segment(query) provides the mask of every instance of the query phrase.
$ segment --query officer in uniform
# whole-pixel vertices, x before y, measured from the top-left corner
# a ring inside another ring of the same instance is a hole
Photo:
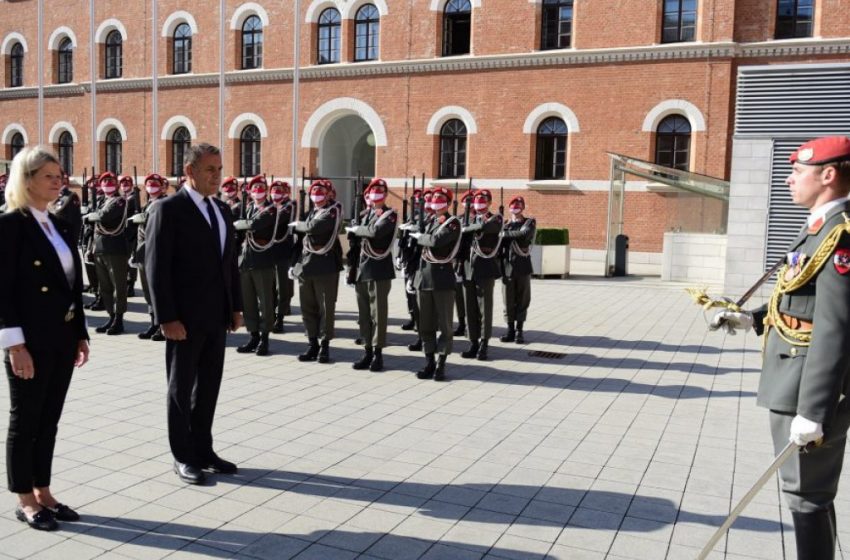
[[[392,262],[392,246],[395,235],[397,220],[397,213],[386,205],[388,189],[386,182],[380,178],[375,178],[369,184],[364,194],[367,202],[368,210],[360,225],[347,227],[346,231],[360,238],[361,248],[355,283],[357,298],[360,335],[364,342],[364,356],[353,364],[353,368],[359,370],[368,369],[373,372],[383,371],[382,349],[386,346],[386,334],[388,318],[388,296],[395,273]]]
[[[513,342],[525,344],[523,328],[531,298],[531,276],[533,272],[530,254],[536,231],[536,219],[524,216],[525,202],[523,197],[518,196],[509,201],[510,220],[505,223],[502,231],[501,260],[503,273],[502,282],[502,290],[504,306],[504,315],[509,330],[499,339],[503,342]]]
[[[459,220],[447,212],[452,196],[451,191],[442,187],[434,188],[430,204],[434,216],[427,224],[424,232],[415,231],[410,234],[422,248],[422,256],[415,282],[419,295],[420,319],[420,335],[423,342],[426,359],[425,367],[417,372],[417,378],[424,379],[445,380],[445,367],[447,356],[451,353],[453,338],[453,318],[455,278],[454,263],[460,246],[461,236],[461,225]],[[436,330],[441,332],[438,340]],[[436,364],[435,353],[439,353]]]
[[[498,256],[500,245],[503,220],[501,215],[490,212],[489,207],[493,198],[489,190],[483,189],[475,192],[472,201],[475,218],[474,222],[463,227],[463,232],[471,234],[469,256],[463,261],[463,274],[470,345],[469,349],[461,355],[465,358],[476,358],[483,361],[488,359],[488,345],[492,330],[493,308],[493,292],[496,279],[501,277]]]
[[[96,270],[103,304],[109,315],[109,320],[94,330],[99,333],[105,333],[109,335],[116,335],[124,332],[123,319],[127,304],[127,272],[129,256],[129,247],[126,236],[128,205],[127,200],[119,193],[117,176],[110,172],[105,172],[99,177],[98,182],[104,194],[104,201],[98,210],[87,215],[86,220],[94,223],[94,247]]]
[[[133,222],[132,218],[142,210],[138,206],[135,195],[135,183],[134,178],[128,175],[123,175],[119,177],[119,187],[122,196],[126,199],[128,206],[127,217],[128,215],[128,223],[125,231],[127,238],[129,247],[130,255],[134,255],[137,239],[137,232],[138,226]],[[127,290],[127,297],[135,297],[135,287],[138,271],[128,263]]]
[[[137,239],[133,253],[133,259],[131,265],[136,268],[141,279],[143,293],[150,317],[150,325],[146,330],[138,334],[138,338],[145,340],[164,341],[164,337],[154,315],[150,294],[150,290],[144,268],[145,258],[146,229],[145,227],[149,213],[154,203],[166,197],[166,192],[168,183],[166,179],[154,172],[144,178],[144,187],[147,194],[147,201],[142,211],[136,214],[130,219],[137,229]]]
[[[268,188],[264,176],[258,175],[248,182],[252,201],[248,209],[245,220],[236,221],[235,229],[245,232],[245,239],[239,261],[239,265],[243,303],[243,314],[246,327],[251,336],[247,343],[237,348],[238,353],[255,353],[259,356],[269,355],[269,336],[274,324],[275,241],[277,229],[286,225],[279,216],[276,208],[268,196]]]
[[[396,259],[396,268],[403,273],[405,291],[409,320],[402,325],[401,329],[406,331],[417,330],[418,318],[418,306],[415,288],[413,286],[413,279],[421,256],[418,244],[410,238],[409,232],[414,230],[417,217],[416,206],[422,195],[421,189],[414,189],[412,196],[412,202],[409,206],[410,212],[405,223],[398,228],[398,255]]]
[[[335,199],[335,192],[329,180],[319,179],[311,184],[309,195],[313,207],[305,221],[297,221],[290,224],[299,235],[303,235],[303,246],[299,262],[295,263],[292,270],[293,278],[299,279],[299,291],[302,317],[309,342],[308,350],[297,358],[301,361],[312,361],[317,359],[321,363],[329,362],[329,345],[334,336],[335,307],[338,293],[339,277],[342,266],[342,251],[339,239],[343,216],[341,205]],[[320,345],[318,336],[322,337]]]
[[[464,263],[469,257],[472,233],[462,234],[461,246],[458,255],[456,265],[455,306],[458,319],[458,325],[454,332],[454,336],[458,337],[466,335],[466,304],[464,290],[463,271]],[[474,192],[469,189],[461,198],[462,211],[464,218],[464,225],[468,225],[465,220],[469,215],[471,211],[472,200]]]
[[[292,260],[294,247],[293,236],[288,224],[296,220],[296,207],[291,198],[291,187],[286,181],[274,180],[270,187],[270,195],[279,217],[279,226],[276,231],[275,242],[275,269],[276,313],[272,333],[284,333],[284,317],[291,314],[291,300],[293,296],[294,284],[288,273]]]
[[[836,136],[820,138],[803,144],[791,156],[792,170],[787,180],[793,202],[810,210],[807,222],[789,248],[784,267],[780,268],[769,304],[751,313],[730,309],[717,312],[709,326],[713,329],[724,327],[730,332],[755,326],[756,332],[765,336],[763,369],[759,385],[757,404],[770,410],[770,426],[777,455],[790,442],[806,447],[783,464],[780,470],[783,490],[793,517],[798,559],[803,560],[829,560],[834,558],[837,529],[834,504],[844,456],[847,431],[850,424],[850,365],[850,207],[847,198],[850,193],[850,138]]]
[[[88,190],[90,194],[89,205],[85,210],[83,220],[82,233],[79,244],[83,257],[83,262],[86,272],[86,276],[89,282],[88,291],[94,295],[94,300],[84,305],[85,309],[99,310],[103,310],[103,307],[97,278],[94,254],[94,223],[86,220],[85,216],[99,208],[102,201],[102,192],[97,182],[97,177],[89,178],[83,188]]]
[[[79,241],[82,227],[82,220],[81,201],[79,196],[71,190],[68,175],[63,173],[63,185],[60,191],[57,199],[53,204],[52,212],[59,217],[66,221],[69,225],[69,230],[71,235],[74,240]]]

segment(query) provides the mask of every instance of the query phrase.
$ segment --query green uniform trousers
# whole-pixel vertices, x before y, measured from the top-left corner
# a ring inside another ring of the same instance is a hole
[[[258,332],[267,333],[271,332],[274,322],[274,292],[275,272],[273,267],[241,271],[240,275],[243,304],[243,315],[246,328],[249,332]]]
[[[515,321],[525,322],[527,318],[527,312],[531,299],[531,278],[530,274],[511,278],[503,278],[502,283],[502,290],[504,305],[504,316],[507,323],[511,323]]]
[[[150,293],[150,289],[149,284],[147,278],[145,269],[143,265],[139,264],[137,269],[141,282],[142,289],[145,302],[146,302],[149,314],[153,314],[153,311]]]
[[[289,278],[288,274],[289,268],[289,262],[275,265],[275,270],[277,297],[277,315],[281,317],[291,314],[291,302],[294,292],[294,284],[293,280]]]
[[[448,290],[419,290],[420,319],[419,326],[419,334],[423,342],[423,349],[426,354],[438,353],[447,357],[452,352],[453,334],[454,289]],[[437,339],[437,329],[441,333]]]
[[[329,274],[301,277],[299,291],[302,318],[308,338],[321,338],[329,340],[334,338],[335,311],[339,282],[339,271]]]
[[[464,287],[463,283],[455,283],[455,302],[457,317],[459,322],[465,324],[466,320],[466,305],[464,295]]]
[[[100,292],[105,309],[111,315],[117,314],[122,316],[127,310],[127,273],[129,256],[120,254],[102,254],[98,253],[95,257],[96,261],[96,271]]]
[[[375,348],[384,348],[386,344],[386,334],[388,319],[388,296],[392,283],[391,279],[385,280],[373,280],[356,282],[355,287],[357,299],[359,332],[365,346],[371,346]]]
[[[480,339],[488,340],[491,336],[493,317],[493,295],[495,280],[491,278],[464,282],[469,340],[474,342]]]

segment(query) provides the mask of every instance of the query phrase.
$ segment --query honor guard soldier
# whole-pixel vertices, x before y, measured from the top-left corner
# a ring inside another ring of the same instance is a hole
[[[291,314],[291,301],[294,290],[294,284],[288,273],[292,260],[294,248],[293,240],[294,236],[287,224],[297,220],[296,207],[291,198],[291,187],[286,181],[276,180],[270,185],[270,195],[279,217],[279,226],[276,231],[275,242],[275,277],[276,299],[276,313],[272,333],[284,333],[284,317]]]
[[[154,315],[150,293],[150,289],[144,267],[145,258],[146,226],[148,215],[154,203],[166,197],[168,181],[158,174],[152,173],[144,178],[144,186],[147,196],[147,202],[142,210],[129,219],[136,226],[137,238],[131,264],[137,270],[140,277],[144,297],[150,317],[150,325],[146,330],[138,334],[138,338],[145,340],[164,341],[164,337]]]
[[[8,180],[7,174],[3,173],[5,174],[0,174],[0,213],[4,213],[6,204],[5,201],[5,192],[6,184]]]
[[[241,201],[239,197],[239,191],[238,180],[234,177],[227,177],[223,182],[220,189],[222,199],[230,209],[234,219],[237,220],[241,218],[242,210]]]
[[[300,220],[290,224],[299,235],[303,235],[303,247],[300,259],[292,268],[293,277],[299,279],[299,290],[302,318],[309,341],[308,350],[297,358],[301,361],[317,360],[321,363],[329,362],[329,345],[334,336],[335,307],[337,298],[340,272],[342,268],[342,252],[339,237],[343,216],[342,208],[335,200],[335,192],[330,181],[319,179],[311,184],[309,195],[313,207],[305,221]]]
[[[132,176],[126,175],[119,176],[119,187],[122,196],[126,199],[128,206],[127,214],[128,218],[128,223],[125,231],[127,237],[131,257],[135,251],[135,245],[137,241],[137,225],[132,221],[132,217],[141,211],[136,201],[135,192],[135,182]],[[138,273],[137,269],[128,264],[127,291],[127,297],[135,297],[135,285]]]
[[[409,207],[410,211],[406,221],[398,229],[398,254],[396,262],[396,268],[403,273],[406,301],[410,319],[400,327],[405,331],[418,330],[418,320],[419,312],[416,291],[414,287],[414,279],[421,255],[421,251],[418,244],[408,234],[416,229],[417,206],[420,202],[422,195],[421,189],[414,189]]]
[[[454,264],[461,242],[461,225],[459,220],[447,212],[452,196],[451,191],[442,187],[434,188],[430,205],[434,215],[425,226],[424,232],[417,231],[410,234],[422,248],[422,255],[420,265],[416,278],[416,286],[419,296],[420,318],[419,333],[423,343],[426,360],[425,367],[417,372],[417,378],[425,379],[445,380],[445,367],[447,356],[451,353],[453,338],[453,318],[455,277]],[[436,364],[434,354],[438,354]],[[437,339],[437,330],[441,333]]]
[[[83,220],[82,233],[80,240],[80,249],[83,255],[83,262],[89,284],[88,289],[90,293],[94,295],[94,300],[84,305],[85,309],[97,310],[103,310],[102,300],[97,277],[94,253],[94,234],[95,224],[86,220],[85,216],[97,210],[102,203],[102,192],[99,187],[97,177],[91,177],[82,188],[88,189],[90,196],[90,206],[86,208]]]
[[[464,263],[469,257],[472,233],[462,234],[461,246],[456,261],[455,305],[458,321],[458,325],[454,332],[454,336],[458,337],[466,335],[466,300],[464,292],[464,278],[463,269]],[[463,225],[469,225],[469,219],[472,207],[472,201],[474,193],[472,190],[468,190],[461,198],[462,209],[464,218]]]
[[[470,346],[468,350],[462,353],[462,357],[487,360],[489,339],[491,335],[493,314],[493,292],[496,279],[501,277],[500,263],[498,258],[503,220],[501,215],[492,213],[489,209],[492,199],[490,191],[483,189],[475,192],[472,203],[475,216],[474,222],[463,227],[463,233],[471,233],[469,257],[464,260],[463,274]]]
[[[382,350],[386,345],[386,334],[388,318],[388,296],[395,274],[392,259],[392,247],[398,221],[396,212],[385,204],[389,187],[383,179],[376,178],[371,181],[364,194],[366,198],[368,210],[360,225],[347,227],[347,231],[360,238],[361,247],[359,261],[355,279],[355,287],[357,295],[360,335],[364,342],[364,356],[352,365],[357,370],[368,369],[374,373],[383,370]]]
[[[68,175],[63,173],[63,184],[57,199],[53,204],[52,212],[57,216],[69,223],[71,236],[75,241],[79,242],[82,226],[82,220],[81,201],[79,195],[71,190]]]
[[[834,502],[841,472],[850,417],[850,358],[850,205],[847,198],[850,193],[850,138],[835,136],[816,139],[800,146],[791,156],[792,171],[786,180],[794,203],[810,210],[807,222],[789,248],[784,266],[780,268],[769,304],[751,313],[729,309],[717,312],[709,326],[713,330],[723,327],[730,332],[755,326],[757,333],[764,336],[764,362],[758,390],[757,404],[770,410],[769,419],[775,450],[779,453],[791,442],[803,447],[780,467],[782,488],[792,514],[799,560],[829,560],[834,558],[837,530]]]
[[[245,239],[239,261],[239,265],[243,302],[243,315],[246,328],[250,333],[250,338],[247,343],[237,348],[238,353],[255,353],[259,356],[269,355],[269,336],[274,324],[275,241],[276,229],[287,226],[279,216],[276,208],[268,196],[268,188],[264,176],[258,175],[249,182],[250,195],[252,200],[246,214],[246,219],[237,221],[235,225],[236,230],[245,231]]]
[[[116,335],[124,332],[123,318],[127,304],[127,272],[129,257],[129,247],[126,235],[128,203],[118,190],[118,179],[112,172],[105,172],[98,179],[104,194],[104,201],[100,209],[88,215],[87,220],[95,223],[94,240],[94,250],[98,282],[104,306],[109,315],[109,321],[96,328],[96,332]]]
[[[530,254],[536,231],[536,219],[524,216],[525,202],[523,197],[517,195],[509,203],[510,218],[502,230],[501,261],[503,273],[502,288],[504,307],[504,314],[508,329],[507,333],[499,339],[503,342],[515,342],[520,345],[525,343],[523,329],[531,299],[531,276],[533,272]]]

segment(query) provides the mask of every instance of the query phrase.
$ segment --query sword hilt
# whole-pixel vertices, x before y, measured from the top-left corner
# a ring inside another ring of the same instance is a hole
[[[686,288],[686,292],[689,294],[696,304],[701,306],[704,311],[715,308],[720,308],[729,310],[735,312],[741,312],[741,307],[736,303],[726,298],[718,299],[714,299],[708,296],[707,292],[707,288]]]

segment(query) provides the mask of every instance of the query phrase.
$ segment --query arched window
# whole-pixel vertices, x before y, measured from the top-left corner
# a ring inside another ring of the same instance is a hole
[[[567,140],[568,128],[562,119],[555,117],[549,117],[538,126],[536,138],[536,152],[535,179],[542,180],[558,180],[565,179],[566,173]]]
[[[70,38],[66,37],[60,42],[57,55],[58,57],[58,63],[57,82],[61,84],[65,83],[69,83],[73,81],[73,45]]]
[[[379,51],[379,21],[380,17],[377,8],[372,4],[366,4],[358,9],[355,18],[355,61],[377,60]]]
[[[449,0],[445,6],[443,17],[443,47],[442,52],[443,56],[447,56],[467,54],[470,52],[471,26],[471,17],[472,7],[469,0]]]
[[[663,7],[662,43],[695,41],[695,37],[697,10],[697,0],[664,0]]]
[[[263,38],[262,21],[258,16],[252,15],[246,19],[242,26],[242,69],[255,69],[262,67]]]
[[[665,166],[685,171],[689,170],[691,130],[690,122],[684,117],[680,115],[672,115],[664,118],[659,124],[656,133],[656,146],[655,163]]]
[[[318,22],[318,44],[317,48],[318,56],[318,64],[338,63],[340,59],[340,49],[341,19],[339,11],[334,8],[328,8],[323,11],[319,17]]]
[[[113,30],[107,35],[105,49],[105,78],[109,79],[121,77],[123,72],[123,40],[118,30]]]
[[[186,154],[191,145],[191,136],[189,130],[185,127],[181,126],[175,130],[172,136],[172,176],[180,176],[184,174],[184,163]]]
[[[73,138],[69,131],[64,131],[59,135],[58,146],[58,155],[61,166],[67,175],[73,175],[73,149],[74,151]]]
[[[446,122],[442,127],[440,133],[440,157],[439,174],[440,178],[456,178],[465,177],[466,171],[466,155],[467,129],[463,122],[457,119],[453,119]]]
[[[571,31],[573,15],[573,0],[544,0],[542,10],[541,49],[545,50],[552,49],[569,48],[571,44]]]
[[[240,138],[240,174],[244,177],[254,176],[260,173],[261,165],[261,135],[259,129],[254,125],[248,125],[242,131]]]
[[[24,149],[25,145],[24,136],[19,132],[15,132],[12,136],[10,140],[10,159],[14,159],[15,156]]]
[[[106,169],[117,175],[121,174],[122,170],[122,139],[121,134],[118,129],[113,128],[106,134]]]
[[[8,74],[9,76],[9,87],[21,87],[23,84],[23,76],[24,48],[20,42],[16,42],[10,49]]]
[[[775,37],[778,39],[811,37],[813,33],[813,22],[814,0],[778,0],[776,30]]]
[[[192,32],[190,26],[186,23],[181,23],[175,30],[173,37],[172,62],[172,73],[177,74],[190,73],[192,68]]]

